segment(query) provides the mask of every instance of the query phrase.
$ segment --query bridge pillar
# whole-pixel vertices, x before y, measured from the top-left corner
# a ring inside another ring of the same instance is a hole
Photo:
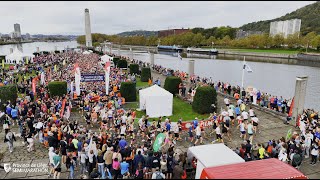
[[[152,67],[154,64],[154,53],[152,52],[150,52],[150,63]]]
[[[292,119],[295,123],[299,115],[301,115],[303,112],[305,101],[306,90],[307,84],[308,76],[301,76],[296,78],[296,85],[295,89],[294,102],[292,114]]]
[[[193,60],[189,60],[188,74],[188,78],[190,81],[190,77],[194,75],[194,62],[196,61]]]

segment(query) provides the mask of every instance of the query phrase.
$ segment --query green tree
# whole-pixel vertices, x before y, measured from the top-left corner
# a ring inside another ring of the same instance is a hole
[[[294,33],[296,34],[289,34],[285,40],[285,42],[288,46],[288,48],[295,48],[299,46],[300,44],[300,40],[299,33]]]
[[[317,34],[315,32],[311,32],[309,33],[305,36],[302,38],[302,41],[306,49],[306,53],[307,52],[309,47],[310,47],[311,43],[312,40],[316,38]]]
[[[277,48],[284,44],[284,38],[282,34],[277,34],[273,37],[272,42],[272,46],[277,47]]]

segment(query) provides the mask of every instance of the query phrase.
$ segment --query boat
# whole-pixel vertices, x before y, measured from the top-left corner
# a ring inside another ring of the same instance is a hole
[[[182,53],[183,51],[183,49],[179,47],[174,45],[175,46],[168,46],[158,45],[157,47],[158,51],[173,52],[177,52]]]
[[[208,49],[196,48],[187,48],[187,52],[189,53],[200,54],[217,55],[218,54],[218,50],[216,48],[212,49]]]

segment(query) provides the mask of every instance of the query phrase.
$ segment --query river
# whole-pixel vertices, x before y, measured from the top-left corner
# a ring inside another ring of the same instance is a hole
[[[308,76],[307,89],[305,107],[320,110],[320,68],[314,67],[294,65],[284,64],[279,64],[256,62],[251,62],[247,62],[253,71],[252,73],[245,72],[244,79],[244,87],[250,86],[255,87],[263,92],[267,92],[276,96],[282,96],[285,98],[292,98],[294,95],[296,79],[297,76]],[[232,84],[241,86],[242,64],[243,62],[239,60],[223,60],[219,55],[216,59],[200,58],[192,58],[195,61],[195,74],[204,77],[212,77],[214,81],[220,80],[224,82],[228,82]],[[78,45],[76,41],[71,41],[67,42],[39,42],[22,44],[23,53],[31,53],[35,52],[37,47],[39,47],[41,51],[53,51],[56,45],[58,50],[62,50],[69,46],[69,48],[76,48]],[[155,54],[155,64],[174,69],[178,69],[187,72],[188,70],[188,62],[191,58],[187,58],[180,59],[171,55]],[[134,59],[138,59],[145,62],[149,62],[149,54],[145,52],[134,52]],[[9,54],[11,48],[12,48],[18,45],[4,45],[0,47],[0,54],[4,55]],[[120,54],[124,56],[130,56],[130,51],[121,49]],[[118,54],[119,50],[113,48],[113,53]]]

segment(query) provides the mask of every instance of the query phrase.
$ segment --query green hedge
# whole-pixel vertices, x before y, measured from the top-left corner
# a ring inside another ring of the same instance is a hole
[[[11,101],[11,105],[13,102],[15,105],[16,101],[16,100],[18,96],[18,90],[16,85],[4,85],[6,86],[1,86],[0,89],[0,98],[1,100],[0,105],[1,105],[0,109],[3,110],[5,109],[4,103],[5,105],[9,99]]]
[[[175,95],[176,94],[179,92],[179,85],[182,81],[180,77],[172,76],[168,76],[165,80],[164,89],[165,89]]]
[[[42,52],[44,55],[48,55],[50,53],[48,51],[44,51]]]
[[[113,60],[115,66],[117,66],[117,64],[120,59],[118,57],[114,57]]]
[[[49,93],[51,97],[58,96],[62,96],[67,94],[67,82],[65,81],[53,81],[48,84]]]
[[[33,55],[35,56],[39,56],[40,54],[41,53],[34,52]]]
[[[151,72],[150,68],[142,68],[141,73],[141,81],[144,82],[148,82],[149,79],[151,79]]]
[[[127,62],[126,60],[119,60],[117,63],[117,67],[120,68],[127,68],[128,67]]]
[[[129,69],[130,67],[130,74],[139,74],[139,65],[137,64],[130,64]]]
[[[137,100],[136,93],[137,95],[136,88],[136,84],[132,82],[123,82],[121,83],[120,92],[122,97],[124,97],[126,102],[135,102]]]
[[[216,91],[213,87],[207,86],[203,86],[205,87],[199,87],[196,89],[196,93],[192,104],[192,109],[196,112],[200,114],[212,113],[215,109],[210,105],[215,104],[213,105],[217,106],[217,95]]]
[[[58,51],[54,51],[56,55],[57,54],[61,52],[60,51],[56,50]]]

